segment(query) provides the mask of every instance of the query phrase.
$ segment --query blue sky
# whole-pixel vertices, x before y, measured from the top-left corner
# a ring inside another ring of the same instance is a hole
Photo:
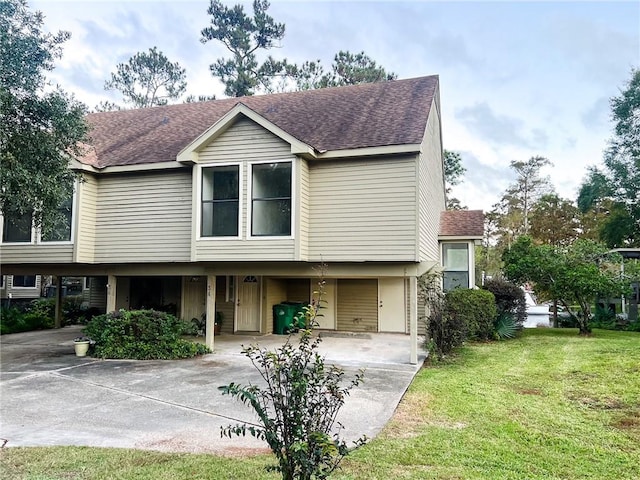
[[[603,2],[499,1],[328,2],[271,0],[270,15],[287,26],[282,45],[268,53],[295,62],[320,59],[327,67],[338,50],[363,51],[401,78],[440,74],[444,148],[460,152],[467,170],[466,181],[453,192],[468,207],[489,210],[513,178],[508,166],[511,160],[525,160],[537,154],[549,158],[554,164],[545,170],[559,195],[573,199],[589,165],[599,164],[613,127],[609,119],[609,98],[617,94],[630,77],[631,68],[640,66],[640,1]],[[31,2],[32,8],[43,11],[47,30],[67,30],[73,33],[51,78],[92,108],[101,100],[119,101],[117,93],[103,91],[103,85],[117,65],[137,53],[155,46],[187,69],[188,93],[223,95],[223,86],[209,73],[209,65],[227,53],[220,44],[199,42],[200,32],[211,21],[206,12],[210,1],[65,1],[44,0]],[[250,12],[250,3],[242,2]]]

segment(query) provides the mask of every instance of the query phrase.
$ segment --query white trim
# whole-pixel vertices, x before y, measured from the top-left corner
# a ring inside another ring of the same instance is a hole
[[[295,225],[295,206],[297,199],[295,195],[294,181],[296,180],[296,176],[297,168],[295,159],[279,159],[281,160],[258,161],[247,161],[247,203],[246,240],[291,240],[296,238],[294,229]],[[290,221],[290,235],[272,236],[265,235],[261,236],[254,236],[252,233],[252,191],[253,165],[258,165],[271,164],[273,163],[291,163],[291,205],[290,212],[291,216]]]
[[[242,240],[243,236],[242,225],[242,217],[243,175],[244,171],[243,162],[224,162],[222,163],[216,163],[196,164],[196,171],[197,182],[196,189],[196,211],[195,226],[196,230],[195,235],[196,241],[201,241],[205,242],[216,241]],[[224,167],[225,166],[238,166],[238,180],[239,184],[238,199],[238,232],[236,236],[201,236],[202,227],[201,223],[202,215],[202,187],[203,169],[210,168]]]
[[[4,242],[4,232],[5,226],[4,221],[5,219],[3,214],[0,214],[0,243],[4,246],[13,246],[36,245],[37,233],[34,225],[33,216],[32,212],[31,219],[31,232],[29,241],[21,242]]]
[[[318,160],[370,156],[376,156],[398,154],[422,153],[422,144],[404,144],[400,145],[395,145],[368,147],[340,150],[332,150],[319,153],[314,158]]]
[[[39,290],[38,283],[38,275],[12,275],[11,287],[12,291],[13,289],[18,290],[35,290],[33,289]],[[25,277],[34,277],[34,285],[32,286],[17,286],[14,284],[14,280],[16,276]]]

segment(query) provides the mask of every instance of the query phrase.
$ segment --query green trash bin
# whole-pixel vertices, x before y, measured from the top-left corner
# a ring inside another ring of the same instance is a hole
[[[306,328],[306,321],[305,308],[309,304],[305,302],[283,302],[283,305],[291,306],[295,308],[294,318],[293,321],[295,329]]]
[[[295,329],[294,322],[297,309],[294,305],[282,304],[273,305],[274,327],[274,334],[284,335]]]

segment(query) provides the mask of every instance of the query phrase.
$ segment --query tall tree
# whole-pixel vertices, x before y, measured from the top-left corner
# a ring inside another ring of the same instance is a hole
[[[530,215],[530,233],[533,239],[540,243],[553,246],[566,246],[572,243],[579,235],[580,223],[580,219],[579,211],[570,200],[560,198],[556,193],[543,195],[533,206]]]
[[[467,169],[462,164],[462,160],[460,154],[454,151],[444,150],[444,176],[445,182],[446,208],[452,210],[459,210],[464,208],[458,199],[450,196],[451,194],[452,187],[458,185],[463,182],[463,177]]]
[[[540,156],[535,156],[526,161],[511,161],[510,165],[517,175],[515,183],[507,189],[507,193],[511,198],[514,206],[522,212],[522,233],[526,235],[529,231],[529,216],[532,205],[540,198],[540,196],[550,190],[550,181],[548,177],[542,177],[540,171],[543,167],[552,164],[549,160]]]
[[[167,104],[169,100],[177,100],[186,90],[186,76],[185,69],[180,66],[178,62],[171,63],[164,54],[153,47],[147,52],[138,52],[126,62],[117,65],[116,72],[111,74],[111,79],[105,82],[105,90],[117,90],[121,92],[124,102],[130,104],[136,108],[144,108]]]
[[[245,12],[243,6],[239,4],[229,8],[225,6],[218,0],[211,0],[210,5],[207,11],[211,17],[211,25],[201,30],[201,42],[205,43],[212,40],[220,41],[232,54],[231,58],[219,58],[209,67],[213,75],[220,78],[225,85],[225,94],[232,97],[246,96],[254,94],[257,86],[264,84],[268,84],[273,76],[281,73],[287,61],[279,62],[270,57],[259,66],[256,53],[260,49],[265,50],[272,49],[285,35],[285,25],[281,23],[276,23],[273,18],[266,13],[270,5],[267,0],[253,0],[253,17],[248,16]]]
[[[67,32],[52,34],[43,32],[43,16],[41,12],[29,10],[26,0],[0,0],[0,161],[2,165],[2,174],[0,178],[0,207],[6,219],[26,218],[32,213],[34,225],[53,225],[59,209],[72,195],[76,176],[68,167],[70,160],[82,155],[81,144],[87,137],[87,127],[83,118],[87,108],[59,88],[52,89],[46,78],[46,72],[53,70],[55,61],[62,56],[62,45],[71,35]]]
[[[604,155],[604,169],[591,168],[587,177],[581,186],[578,197],[578,205],[583,212],[600,209],[608,200],[610,213],[604,219],[599,228],[600,238],[611,247],[640,246],[640,69],[632,70],[631,78],[619,96],[612,98],[610,102],[614,124],[614,134]]]

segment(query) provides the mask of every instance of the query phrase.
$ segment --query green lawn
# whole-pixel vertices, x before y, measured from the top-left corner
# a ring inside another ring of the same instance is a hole
[[[584,479],[640,479],[640,334],[597,330],[591,338],[580,338],[574,330],[527,330],[517,340],[472,345],[461,350],[456,357],[438,365],[425,368],[417,376],[391,422],[378,438],[349,457],[335,478],[344,479]],[[0,478],[40,480],[59,479],[275,479],[279,476],[263,472],[272,459],[265,455],[246,458],[224,458],[205,455],[167,454],[111,449],[58,447],[54,448],[13,448],[0,450]]]

